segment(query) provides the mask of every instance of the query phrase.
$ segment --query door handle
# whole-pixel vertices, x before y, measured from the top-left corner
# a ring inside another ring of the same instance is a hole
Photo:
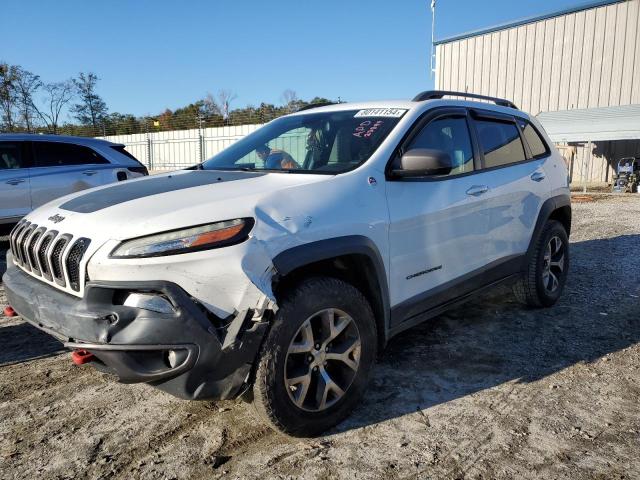
[[[530,176],[531,180],[538,182],[542,181],[546,176],[543,172],[537,171]]]
[[[18,179],[11,179],[7,181],[6,180],[6,184],[13,185],[17,185],[26,181],[25,179],[20,178]]]
[[[97,172],[94,170],[86,170],[88,171],[83,171],[82,173],[87,176],[91,176],[96,174]]]
[[[474,185],[469,188],[466,192],[467,195],[478,196],[479,196],[485,193],[489,190],[489,187],[485,185]]]

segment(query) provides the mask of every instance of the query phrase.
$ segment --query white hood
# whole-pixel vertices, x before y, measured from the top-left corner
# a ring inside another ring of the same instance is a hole
[[[261,199],[271,193],[300,185],[331,180],[332,176],[307,174],[213,171],[194,170],[173,172],[91,189],[58,199],[34,211],[28,216],[28,220],[41,226],[105,241],[109,239],[121,240],[216,221],[252,216]],[[58,219],[59,223],[52,222],[51,218]]]

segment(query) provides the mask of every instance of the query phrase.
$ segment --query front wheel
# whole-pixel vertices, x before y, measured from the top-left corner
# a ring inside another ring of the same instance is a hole
[[[522,277],[514,287],[514,293],[519,300],[529,306],[538,308],[553,306],[560,297],[566,282],[569,266],[569,242],[565,228],[559,221],[549,220],[545,226],[536,242],[534,249]]]
[[[370,305],[360,291],[346,282],[331,278],[313,278],[303,282],[284,299],[263,345],[254,382],[254,404],[261,417],[276,430],[295,436],[313,436],[337,424],[351,412],[364,392],[370,371],[376,356],[377,337],[374,318]]]

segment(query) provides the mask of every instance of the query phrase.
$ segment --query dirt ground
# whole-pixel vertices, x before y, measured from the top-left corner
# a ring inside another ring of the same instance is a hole
[[[282,437],[257,422],[250,405],[239,402],[190,402],[178,400],[144,385],[121,385],[86,366],[75,367],[58,343],[17,318],[0,318],[0,478],[368,478],[640,478],[640,195],[619,197],[603,196],[574,203],[574,227],[571,239],[571,274],[563,297],[556,307],[546,310],[523,310],[505,289],[452,311],[393,339],[377,365],[365,400],[349,419],[320,439],[302,440]],[[0,304],[5,303],[0,285]]]

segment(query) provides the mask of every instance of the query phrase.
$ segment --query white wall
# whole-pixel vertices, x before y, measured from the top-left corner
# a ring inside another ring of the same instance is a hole
[[[545,19],[513,27],[461,39],[438,45],[436,51],[436,89],[477,93],[510,99],[522,109],[534,115],[544,111],[636,104],[640,103],[640,81],[638,75],[640,60],[640,0],[629,0]]]
[[[150,169],[158,170],[175,169],[195,164],[212,156],[246,135],[254,131],[262,125],[259,124],[249,125],[183,130],[137,134],[100,137],[112,142],[124,144],[127,150]]]

